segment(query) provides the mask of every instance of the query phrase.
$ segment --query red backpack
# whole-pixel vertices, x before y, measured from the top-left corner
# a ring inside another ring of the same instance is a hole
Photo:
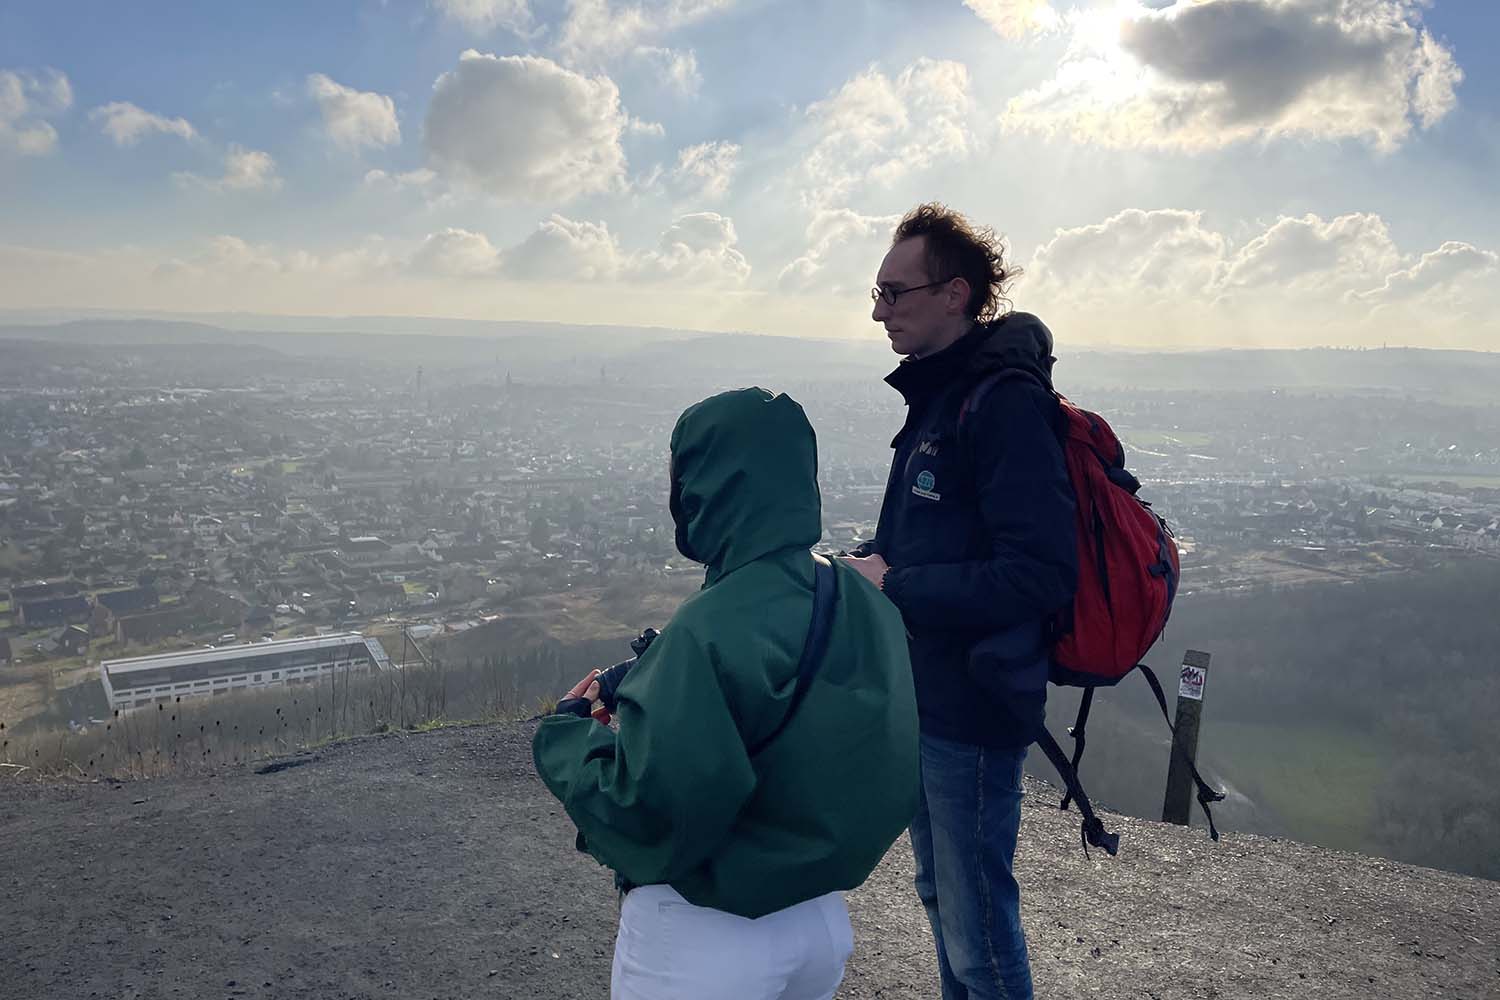
[[[1138,494],[1140,483],[1124,466],[1124,448],[1104,418],[1075,405],[1029,369],[1007,368],[987,374],[964,398],[958,414],[959,427],[993,386],[1008,378],[1024,378],[1038,382],[1056,397],[1060,407],[1058,433],[1076,502],[1075,526],[1079,571],[1074,602],[1054,619],[1049,678],[1053,683],[1084,688],[1077,719],[1069,731],[1075,740],[1071,761],[1044,727],[1037,741],[1062,776],[1066,789],[1061,808],[1076,800],[1084,818],[1083,841],[1115,854],[1119,840],[1095,817],[1076,773],[1085,745],[1085,728],[1095,688],[1113,685],[1136,668],[1147,678],[1177,745],[1163,690],[1153,671],[1140,661],[1163,634],[1180,578],[1180,557],[1171,528]],[[1225,797],[1205,784],[1194,767],[1192,772],[1213,839],[1219,839],[1208,805]]]

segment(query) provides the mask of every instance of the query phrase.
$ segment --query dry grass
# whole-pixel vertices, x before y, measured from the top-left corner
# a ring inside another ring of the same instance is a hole
[[[137,780],[210,770],[228,764],[248,764],[343,738],[399,730],[416,730],[459,720],[470,722],[513,718],[528,711],[517,696],[512,664],[498,661],[453,667],[438,661],[431,667],[416,664],[371,677],[332,674],[316,683],[228,694],[218,697],[180,699],[129,712],[112,711],[105,724],[74,733],[66,729],[20,734],[0,721],[0,780]]]

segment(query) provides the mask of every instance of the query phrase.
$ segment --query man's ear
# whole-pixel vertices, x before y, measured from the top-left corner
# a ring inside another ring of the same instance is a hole
[[[966,308],[971,292],[971,287],[966,278],[956,277],[948,283],[946,308],[949,313],[963,312]]]

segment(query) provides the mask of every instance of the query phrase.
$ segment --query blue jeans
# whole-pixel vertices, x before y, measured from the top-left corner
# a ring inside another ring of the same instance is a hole
[[[1019,910],[1019,888],[1011,872],[1020,823],[1021,779],[1025,750],[1004,750],[921,736],[921,798],[910,832],[916,865],[915,886],[931,923],[939,960],[943,1000],[1032,1000],[1033,992],[1028,956]]]

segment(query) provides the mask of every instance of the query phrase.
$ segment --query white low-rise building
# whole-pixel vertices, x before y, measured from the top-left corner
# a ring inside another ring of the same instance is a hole
[[[392,669],[392,663],[378,640],[353,632],[251,643],[102,661],[99,667],[101,680],[110,708],[124,710],[142,708],[158,702],[170,702],[177,698],[221,695],[236,690],[314,682],[330,674],[357,676]]]

